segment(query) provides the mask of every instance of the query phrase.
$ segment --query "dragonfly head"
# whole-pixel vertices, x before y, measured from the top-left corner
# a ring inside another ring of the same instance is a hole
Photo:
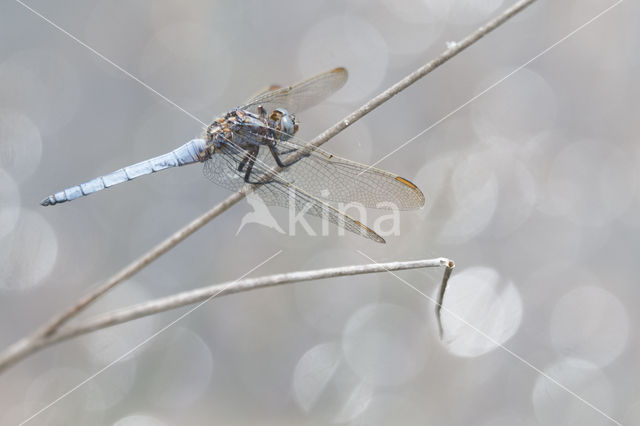
[[[278,130],[277,135],[279,140],[285,141],[292,137],[298,130],[298,124],[296,120],[295,115],[290,113],[284,108],[276,108],[271,114],[270,118],[273,123],[274,128]]]

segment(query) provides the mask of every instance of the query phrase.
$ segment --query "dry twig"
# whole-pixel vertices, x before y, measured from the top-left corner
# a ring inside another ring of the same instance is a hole
[[[292,272],[255,278],[249,278],[200,288],[179,293],[134,305],[91,317],[76,325],[71,325],[61,328],[58,333],[43,340],[40,348],[47,346],[84,334],[162,312],[208,300],[214,297],[219,297],[247,291],[300,282],[346,276],[413,269],[433,267],[446,267],[439,292],[443,295],[454,261],[444,258],[438,258],[412,261],[392,262],[338,267],[316,270]],[[441,330],[439,315],[437,321]]]
[[[247,187],[232,195],[163,241],[77,301],[74,305],[45,324],[42,328],[12,344],[0,354],[0,372],[42,347],[46,346],[46,342],[59,331],[60,327],[108,291],[144,268],[216,217],[244,198],[252,189]],[[309,147],[318,147],[379,106],[479,40],[535,1],[536,0],[521,0],[458,42],[452,44],[442,53],[366,103],[309,142]]]

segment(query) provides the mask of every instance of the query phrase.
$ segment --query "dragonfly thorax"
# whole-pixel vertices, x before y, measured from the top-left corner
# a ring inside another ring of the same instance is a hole
[[[261,145],[274,145],[279,141],[285,141],[291,138],[298,131],[298,124],[294,115],[282,108],[276,108],[268,117],[265,109],[259,108],[258,114],[240,109],[234,110],[215,120],[207,129],[205,138],[209,149],[205,159],[210,157],[215,149],[225,145],[231,144],[240,149],[246,149]]]

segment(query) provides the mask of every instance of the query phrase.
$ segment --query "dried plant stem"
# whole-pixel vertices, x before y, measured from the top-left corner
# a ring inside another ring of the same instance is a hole
[[[43,348],[77,336],[113,326],[151,315],[208,300],[214,297],[219,297],[247,291],[300,282],[346,276],[433,267],[445,267],[440,292],[443,293],[454,261],[446,258],[436,258],[423,260],[380,263],[338,267],[315,270],[291,272],[261,277],[244,279],[200,288],[179,293],[134,305],[91,317],[76,325],[72,324],[61,328],[53,335],[46,336],[38,340],[37,344],[30,346],[28,353],[21,352],[19,358],[9,358],[7,365],[17,361],[31,353]],[[437,318],[439,325],[441,319]]]
[[[444,297],[448,282],[449,279],[455,265],[453,261],[450,261],[446,266],[445,272],[444,272],[435,307],[435,312],[437,320],[440,339],[441,338],[442,340],[444,331],[443,329],[441,317],[441,312],[444,300]]]
[[[372,99],[325,131],[309,142],[310,146],[318,147],[370,112],[437,68],[473,44],[499,26],[534,2],[536,0],[520,0],[512,6],[504,11],[497,17],[489,21],[467,36],[458,42],[451,43],[450,47],[438,56],[417,69]]]
[[[216,206],[175,233],[142,256],[137,259],[80,299],[71,307],[55,317],[34,333],[23,338],[10,346],[0,354],[0,372],[18,360],[42,346],[44,341],[55,334],[60,327],[83,310],[89,305],[112,288],[135,274],[181,242],[203,226],[241,200],[251,189],[246,187],[241,191],[232,195]],[[493,19],[453,45],[437,57],[416,70],[341,120],[309,142],[309,146],[318,147],[370,112],[474,43],[502,24],[536,0],[520,0]]]
[[[90,318],[78,325],[64,328],[49,341],[49,345],[76,336],[180,307],[203,301],[213,297],[219,297],[247,291],[281,285],[314,280],[356,275],[432,267],[446,267],[441,286],[445,286],[448,279],[453,261],[445,258],[423,260],[381,263],[328,268],[319,270],[299,271],[234,281],[183,292],[116,310]]]

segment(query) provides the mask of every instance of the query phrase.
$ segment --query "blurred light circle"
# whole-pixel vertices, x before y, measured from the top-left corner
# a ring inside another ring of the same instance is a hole
[[[162,87],[164,95],[182,107],[191,111],[205,108],[221,97],[230,79],[234,55],[232,55],[224,38],[214,32],[208,27],[195,22],[177,22],[166,26],[157,31],[140,55],[139,64],[142,79],[153,87]]]
[[[18,186],[11,176],[0,167],[0,241],[14,229],[20,215],[20,194]]]
[[[450,184],[450,178],[452,173],[459,161],[465,154],[459,151],[455,151],[441,155],[429,160],[419,171],[416,176],[415,181],[420,183],[420,188],[428,199],[423,209],[417,211],[424,219],[428,215],[431,222],[436,221],[438,229],[441,222],[446,221],[449,215],[449,210],[444,209],[444,205],[450,202],[448,197],[451,195]]]
[[[19,112],[4,109],[0,109],[0,169],[4,169],[13,176],[16,180],[20,181],[29,176],[34,172],[39,165],[41,159],[42,149],[42,141],[38,127],[26,116]],[[6,205],[0,202],[0,206]]]
[[[321,395],[326,389],[329,382],[337,370],[342,359],[342,354],[340,346],[334,343],[325,343],[313,347],[302,356],[296,365],[294,373],[293,384],[294,396],[297,403],[303,410],[308,412],[316,403]]]
[[[187,329],[174,327],[167,330],[153,340],[145,355],[153,359],[147,359],[145,366],[153,372],[153,376],[148,380],[146,396],[156,406],[160,408],[185,408],[190,406],[206,392],[212,375],[213,365],[213,357],[210,349],[204,341],[195,333]]]
[[[491,235],[498,238],[504,237],[519,229],[529,218],[537,200],[537,193],[536,182],[529,169],[522,161],[512,158],[509,163],[501,163],[503,167],[496,169],[499,175],[500,189],[500,194],[499,203],[491,225],[488,230]]]
[[[315,419],[322,418],[333,423],[343,423],[352,419],[363,411],[368,405],[372,395],[372,388],[351,371],[344,361],[340,344],[335,342],[327,342],[315,346],[306,352],[300,359],[295,367],[292,387],[293,387],[294,399],[299,407]]]
[[[77,75],[74,68],[65,60],[63,56],[47,50],[22,50],[0,63],[0,97],[3,103],[3,107],[18,111],[28,111],[30,118],[36,122],[39,129],[44,133],[50,134],[60,129],[69,123],[78,109],[82,95],[81,81]]]
[[[475,153],[460,159],[457,166],[451,176],[451,195],[452,211],[443,226],[438,236],[441,243],[454,244],[460,244],[469,240],[481,232],[488,226],[494,215],[498,201],[499,183],[493,168],[486,168],[485,156],[480,153]]]
[[[355,126],[351,126],[347,132],[342,132],[331,139],[331,143],[321,147],[336,155],[366,164],[373,162],[373,141],[370,128],[366,120],[362,120]],[[299,141],[306,143],[325,130],[337,120],[346,116],[352,111],[350,109],[339,105],[322,103],[313,108],[311,119],[305,119],[306,113],[300,122],[300,130],[298,134],[305,141]]]
[[[558,301],[567,291],[578,286],[601,286],[600,281],[582,262],[558,255],[554,250],[549,256],[545,252],[544,259],[527,277],[520,287],[523,295],[523,299],[528,301],[527,318],[550,318],[555,308],[554,302]],[[541,326],[539,334],[546,335],[548,331]],[[559,233],[558,229],[544,232]],[[535,233],[526,236],[532,239]],[[526,258],[528,259],[534,254],[528,254]],[[544,348],[548,350],[553,349],[553,344],[550,348]],[[548,321],[543,327],[548,327]],[[562,238],[562,235],[557,238]]]
[[[50,272],[56,260],[58,248],[56,235],[50,225],[41,215],[30,210],[23,210],[13,231],[0,240],[0,289],[19,290],[26,290],[39,284]]]
[[[110,366],[108,374],[101,374],[92,379],[102,389],[102,410],[111,407],[122,401],[133,387],[136,377],[135,351],[131,356],[125,358]],[[89,353],[93,368],[97,370],[111,363],[136,346],[134,345],[127,345],[127,341],[122,334],[122,330],[106,329],[90,334],[82,339],[86,340],[85,347]]]
[[[59,400],[42,412],[36,417],[38,425],[96,424],[100,424],[104,413],[101,409],[103,405],[102,392],[96,382],[90,380],[82,385],[82,387],[70,393]],[[24,399],[23,408],[25,419],[65,394],[87,379],[91,373],[81,371],[77,369],[67,368],[54,368],[46,371],[35,378],[26,391]]]
[[[453,23],[463,25],[470,24],[486,20],[491,15],[502,5],[503,0],[455,0],[451,2],[449,18],[453,20]],[[448,0],[437,0],[445,3]]]
[[[484,231],[484,235],[491,238],[503,238],[520,228],[529,218],[537,201],[535,180],[525,163],[509,153],[496,147],[480,154],[480,162],[496,176],[499,194],[496,208],[488,227]]]
[[[374,7],[366,9],[368,13],[367,18],[380,32],[388,46],[389,51],[396,55],[416,55],[429,49],[438,39],[445,27],[445,18],[449,9],[449,2],[445,1],[407,0],[400,2],[392,0],[380,0],[387,13],[381,13],[380,8]],[[399,58],[395,57],[396,66]],[[409,60],[415,60],[415,58],[405,58]]]
[[[380,287],[378,278],[373,275],[357,275],[349,278],[349,282],[340,279],[326,280],[307,285],[293,286],[297,308],[306,323],[321,331],[332,333],[338,333],[342,331],[350,316],[360,307],[377,301]],[[320,265],[327,265],[342,256],[345,260],[353,256],[351,251],[339,249],[334,249],[328,252],[322,251],[317,253],[304,265],[302,269],[311,269],[316,268]]]
[[[122,418],[113,423],[113,426],[168,426],[168,424],[156,418],[149,415],[143,414],[134,414]]]
[[[444,340],[445,345],[450,352],[460,357],[477,357],[495,349],[504,343],[514,335],[521,323],[523,309],[521,297],[513,283],[504,279],[493,269],[486,267],[473,267],[452,274],[443,302],[443,308],[441,312]]]
[[[377,395],[373,399],[366,410],[349,425],[354,426],[377,426],[396,425],[400,424],[404,426],[422,426],[426,424],[437,424],[425,421],[430,417],[425,411],[417,405],[409,400],[400,396],[394,395]]]
[[[551,338],[555,348],[561,354],[566,354],[590,361],[599,366],[605,366],[618,357],[627,345],[630,325],[628,315],[624,306],[617,298],[603,288],[594,286],[587,286],[574,289],[560,298],[556,304],[551,318],[550,327]]]
[[[637,177],[635,183],[635,190],[633,196],[629,206],[620,218],[621,221],[628,225],[636,228],[640,228],[640,184],[637,183]],[[636,146],[633,154],[628,156],[634,164],[640,164],[640,147]],[[636,176],[638,176],[638,172],[636,170]],[[630,185],[634,182],[629,182]]]
[[[549,173],[554,160],[558,153],[558,147],[566,146],[566,136],[561,134],[550,131],[543,131],[532,136],[517,149],[518,156],[524,160],[533,174],[538,185],[536,209],[542,212],[546,215],[553,216],[561,215],[563,212],[550,200],[551,196],[548,192],[546,185],[549,177]],[[498,139],[504,144],[504,140]]]
[[[142,319],[117,325],[117,336],[113,336],[109,333],[115,329],[104,329],[97,333],[92,333],[84,337],[85,349],[97,363],[103,363],[111,361],[138,344],[156,331],[156,315]],[[97,315],[129,305],[145,302],[153,298],[153,294],[148,287],[152,287],[149,282],[141,283],[131,280],[127,280],[104,295],[97,301],[86,308],[85,313],[91,316]],[[103,339],[100,333],[105,333],[106,338]],[[138,352],[134,352],[131,356],[135,356]]]
[[[482,141],[490,141],[494,138],[500,138],[506,143],[508,142],[514,146],[521,146],[523,142],[538,133],[553,127],[557,114],[557,105],[556,94],[543,77],[529,69],[521,69],[500,83],[489,92],[473,101],[470,106],[472,125]],[[478,86],[475,92],[479,93],[510,73],[514,69],[505,69],[498,71]]]
[[[298,61],[299,67],[303,74],[311,76],[333,67],[340,66],[346,67],[350,75],[347,84],[331,98],[333,99],[348,102],[360,101],[374,92],[382,82],[386,73],[388,61],[388,49],[384,40],[377,29],[369,23],[355,16],[340,16],[322,20],[307,31],[300,44],[298,55]]]
[[[627,154],[608,143],[596,141],[584,141],[571,144],[560,151],[554,161],[547,182],[548,202],[552,204],[552,209],[561,213],[578,225],[589,226],[604,226],[625,212],[630,205],[637,183],[637,169]]]
[[[427,341],[428,334],[425,328],[425,321],[408,310],[399,306],[388,304],[376,304],[364,307],[353,314],[346,326],[343,335],[343,350],[347,361],[353,370],[363,379],[375,386],[388,386],[399,385],[415,378],[425,366],[429,351]]]
[[[412,0],[399,2],[391,0],[381,0],[388,11],[403,20],[410,23],[429,24],[433,24],[446,19],[452,6],[453,2],[449,0]],[[385,12],[380,15],[386,16]]]
[[[609,420],[584,402],[588,401],[605,413],[610,412],[613,405],[612,388],[607,378],[598,367],[584,360],[573,358],[565,358],[545,369],[544,373],[551,378],[577,394],[582,400],[568,392],[542,375],[538,376],[532,392],[533,407],[537,418],[541,425],[555,426],[560,425],[574,426],[589,425],[610,425]]]

